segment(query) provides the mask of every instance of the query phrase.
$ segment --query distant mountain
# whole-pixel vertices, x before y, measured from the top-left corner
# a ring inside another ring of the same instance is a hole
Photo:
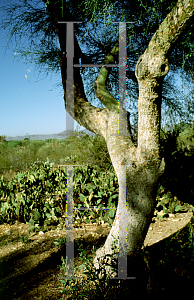
[[[68,136],[72,135],[72,131],[68,131],[67,130],[63,131],[57,135],[64,136],[68,137]],[[86,129],[78,131],[81,132],[83,132],[84,135],[87,134],[90,136],[95,136],[97,135],[92,132]],[[81,134],[82,136],[82,133]]]
[[[66,131],[66,130],[56,134],[38,135],[28,135],[20,136],[10,137],[6,137],[7,142],[8,141],[15,140],[24,140],[26,138],[30,138],[30,140],[38,140],[55,139],[60,139],[58,140],[64,139],[73,134],[72,133],[71,131]],[[90,137],[95,136],[97,135],[93,133],[86,129],[79,131],[84,133],[82,133],[83,135],[88,134]]]

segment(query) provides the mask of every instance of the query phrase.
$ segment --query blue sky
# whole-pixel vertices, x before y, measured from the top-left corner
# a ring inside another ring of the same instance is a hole
[[[29,135],[38,134],[51,134],[58,133],[66,129],[66,113],[64,104],[62,87],[56,87],[55,84],[61,83],[61,76],[54,73],[46,77],[45,73],[40,74],[33,64],[25,64],[22,60],[18,61],[17,60],[18,53],[6,48],[7,44],[6,40],[0,38],[0,57],[1,61],[0,84],[1,95],[0,96],[0,135],[10,136],[25,135],[28,133]],[[74,125],[74,129],[76,129],[77,122],[75,120]]]
[[[6,36],[6,31],[1,31],[0,42],[0,58],[1,62],[0,83],[0,135],[11,136],[17,136],[41,134],[53,134],[58,133],[66,129],[66,113],[64,103],[62,86],[55,86],[61,83],[61,76],[54,73],[50,74],[46,77],[45,73],[39,73],[39,69],[35,69],[35,65],[29,63],[25,64],[23,60],[17,61],[20,54],[15,51],[15,45],[10,43],[8,48],[6,49],[8,39],[2,36]],[[78,124],[75,120],[74,122],[74,130]],[[177,84],[180,85],[180,79],[177,79]],[[0,18],[2,14],[0,10]],[[84,130],[84,127],[79,128]]]
[[[1,63],[0,80],[0,135],[11,136],[22,136],[27,134],[31,135],[38,134],[54,134],[66,130],[66,114],[63,96],[62,86],[57,87],[56,84],[61,84],[61,76],[54,73],[50,74],[46,77],[45,73],[39,73],[39,70],[32,64],[27,64],[22,60],[17,60],[20,54],[14,50],[15,44],[9,44],[9,48],[5,49],[8,43],[8,39],[6,39],[6,31],[1,31],[0,40],[0,59]],[[74,122],[74,130],[78,124],[75,120]],[[3,14],[0,10],[0,19]],[[80,129],[85,129],[81,125]]]
[[[66,129],[66,116],[63,98],[62,88],[56,88],[52,86],[62,81],[60,76],[53,75],[53,77],[49,76],[45,78],[44,74],[38,75],[38,71],[31,65],[26,65],[21,61],[17,62],[12,51],[7,50],[5,56],[4,55],[6,42],[1,40],[0,43],[1,70],[0,79],[0,88],[1,92],[0,101],[1,108],[0,113],[0,135],[12,136],[40,134],[51,134],[58,133]]]

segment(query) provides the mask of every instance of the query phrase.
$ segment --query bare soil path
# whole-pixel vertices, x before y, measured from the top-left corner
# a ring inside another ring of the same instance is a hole
[[[65,228],[61,230],[55,226],[51,231],[44,233],[28,233],[29,225],[17,222],[13,225],[5,224],[0,225],[0,299],[5,300],[29,300],[41,299],[45,300],[50,299],[68,299],[61,293],[62,287],[59,277],[64,277],[64,273],[60,266],[62,265],[61,256],[65,259],[66,246],[57,247],[54,243],[55,239],[65,238],[66,234]],[[185,227],[192,219],[193,214],[191,209],[186,208],[184,212],[175,215],[167,218],[162,221],[153,218],[153,223],[151,223],[147,236],[143,246],[150,246],[166,238],[172,234]],[[88,245],[88,254],[92,254],[90,250],[94,244],[98,247],[103,245],[111,228],[105,225],[91,224],[93,225],[84,225],[79,228],[75,228],[74,232],[75,242],[75,255],[74,266],[80,265],[81,261],[78,256],[78,252],[76,246],[76,241],[81,240],[86,249]],[[21,241],[20,236],[27,237],[29,241],[25,243]]]

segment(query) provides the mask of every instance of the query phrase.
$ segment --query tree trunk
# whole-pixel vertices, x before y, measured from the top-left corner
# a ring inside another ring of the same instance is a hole
[[[123,236],[123,242],[127,236],[127,246],[126,248],[128,261],[138,253],[142,246],[151,222],[153,216],[156,198],[157,187],[157,183],[165,168],[164,160],[162,160],[154,154],[152,156],[146,157],[145,153],[141,152],[139,148],[136,148],[130,144],[126,137],[119,136],[117,137],[110,136],[118,128],[118,114],[111,113],[109,120],[108,125],[107,143],[108,148],[113,165],[118,178],[119,186],[119,201],[115,219],[106,241],[103,247],[97,250],[94,260],[94,265],[97,270],[99,267],[110,263],[110,266],[106,266],[105,268],[107,275],[116,276],[117,272],[111,272],[111,266],[118,268],[118,264],[114,262],[120,254],[118,250],[118,243],[119,237]],[[121,215],[125,208],[126,205],[126,225]],[[106,275],[100,272],[98,277],[102,279]],[[119,250],[123,246],[119,242]],[[111,259],[107,256],[113,255]],[[117,244],[114,245],[115,240]]]

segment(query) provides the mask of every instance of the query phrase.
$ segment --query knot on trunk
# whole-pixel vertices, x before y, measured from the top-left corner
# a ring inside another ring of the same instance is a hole
[[[136,66],[135,73],[137,79],[140,80],[148,78],[149,79],[154,78],[158,78],[163,77],[168,73],[169,69],[169,67],[168,58],[164,57],[165,56],[160,54],[158,55],[153,55],[149,52],[142,55],[141,55],[138,61]]]

